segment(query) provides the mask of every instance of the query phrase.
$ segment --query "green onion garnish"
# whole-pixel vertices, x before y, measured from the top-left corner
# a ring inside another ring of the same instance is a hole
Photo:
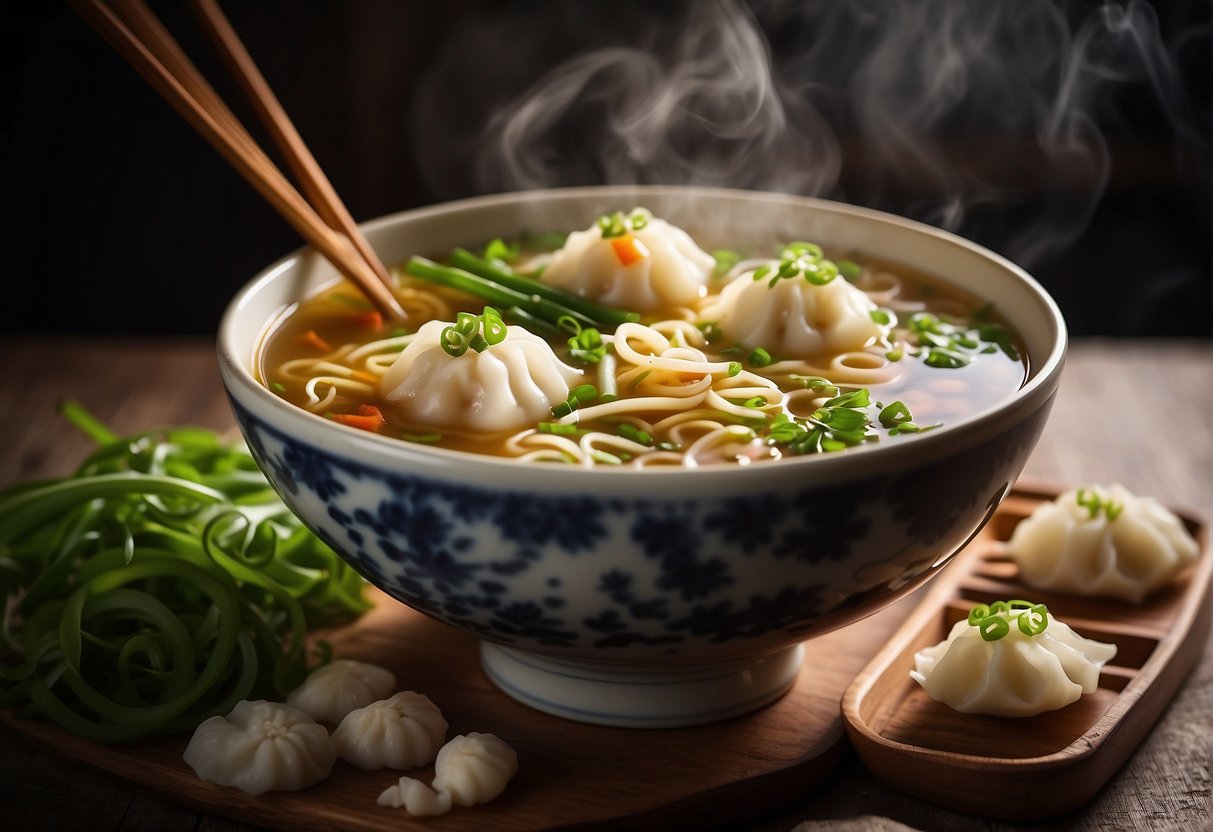
[[[1102,510],[1109,521],[1115,521],[1123,511],[1124,505],[1112,501],[1110,498],[1102,497],[1095,489],[1079,488],[1076,493],[1076,501],[1079,506],[1086,508],[1090,519],[1095,519]]]
[[[1035,604],[1029,601],[1015,599],[1007,601],[996,601],[989,605],[977,604],[970,610],[967,619],[969,625],[977,627],[982,639],[986,641],[996,641],[1006,636],[1010,631],[1010,622],[1013,617],[1019,630],[1026,636],[1031,637],[1046,631],[1048,624],[1048,610],[1044,604]]]
[[[647,226],[653,217],[647,209],[638,207],[626,215],[620,211],[600,216],[596,222],[604,239],[608,239],[620,237],[632,232],[641,230]]]
[[[618,426],[617,435],[643,445],[652,445],[653,441],[652,435],[630,423],[624,422]]]
[[[458,312],[455,323],[444,328],[440,333],[439,342],[443,350],[453,357],[457,358],[463,355],[469,348],[480,354],[491,345],[500,343],[506,339],[507,328],[499,313],[492,307],[486,306],[482,315],[477,316],[467,312]]]
[[[770,365],[773,361],[772,357],[768,351],[760,347],[754,349],[749,355],[747,359],[748,363],[754,367],[765,367]]]

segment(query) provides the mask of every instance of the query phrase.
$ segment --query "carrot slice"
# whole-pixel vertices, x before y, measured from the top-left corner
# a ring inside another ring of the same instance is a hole
[[[617,257],[622,265],[629,266],[635,262],[650,256],[650,252],[642,242],[629,233],[612,239],[610,242]]]
[[[332,346],[313,330],[309,330],[299,337],[300,342],[313,347],[322,352],[328,352],[332,350]]]
[[[385,425],[386,421],[378,407],[371,405],[360,405],[357,414],[332,414],[333,420],[345,425],[372,432],[376,432]]]
[[[369,310],[356,313],[352,316],[352,320],[355,325],[378,331],[383,328],[383,318],[381,313],[375,310]]]

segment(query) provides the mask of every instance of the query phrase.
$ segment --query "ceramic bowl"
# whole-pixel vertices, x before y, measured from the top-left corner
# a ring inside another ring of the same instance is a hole
[[[1054,302],[1030,276],[1007,260],[956,236],[897,217],[836,203],[784,195],[695,188],[584,188],[490,196],[405,212],[365,224],[366,236],[389,264],[534,230],[584,228],[603,212],[643,206],[696,234],[723,229],[731,239],[816,240],[938,276],[991,301],[1025,340],[1031,373],[1023,389],[999,404],[931,432],[845,451],[753,466],[643,471],[532,465],[401,442],[343,426],[289,405],[256,381],[255,356],[267,326],[291,304],[335,279],[333,267],[311,251],[293,253],[256,276],[232,301],[220,326],[220,370],[241,429],[264,472],[295,513],[377,587],[418,611],[479,636],[485,673],[506,693],[535,708],[577,720],[614,725],[662,727],[710,722],[762,707],[789,689],[814,636],[868,615],[927,581],[980,529],[1020,473],[1043,427],[1059,381],[1066,345],[1065,324]]]

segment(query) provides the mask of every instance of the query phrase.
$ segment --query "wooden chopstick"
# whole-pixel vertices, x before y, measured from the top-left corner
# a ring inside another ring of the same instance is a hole
[[[68,0],[78,13],[266,199],[288,223],[366,294],[369,300],[389,319],[406,318],[382,266],[374,269],[344,231],[330,226],[283,175],[242,126],[147,7],[139,0],[119,0],[121,16],[100,0]],[[332,199],[339,201],[330,187]]]
[[[386,269],[361,232],[353,218],[310,151],[253,60],[215,0],[193,0],[192,5],[230,71],[242,87],[311,204],[330,226],[343,231],[384,282],[390,284],[391,280]]]

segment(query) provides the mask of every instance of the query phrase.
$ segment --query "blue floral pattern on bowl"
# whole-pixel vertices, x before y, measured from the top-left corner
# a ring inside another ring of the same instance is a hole
[[[488,489],[376,468],[322,450],[284,434],[233,402],[240,426],[256,458],[289,505],[373,584],[407,605],[494,642],[542,651],[573,647],[607,653],[624,649],[676,654],[707,644],[741,641],[794,642],[862,616],[925,575],[982,523],[1036,438],[1045,414],[1029,419],[1016,432],[904,476],[888,476],[791,492],[701,499],[646,499]],[[901,528],[887,550],[868,538],[892,522]]]

